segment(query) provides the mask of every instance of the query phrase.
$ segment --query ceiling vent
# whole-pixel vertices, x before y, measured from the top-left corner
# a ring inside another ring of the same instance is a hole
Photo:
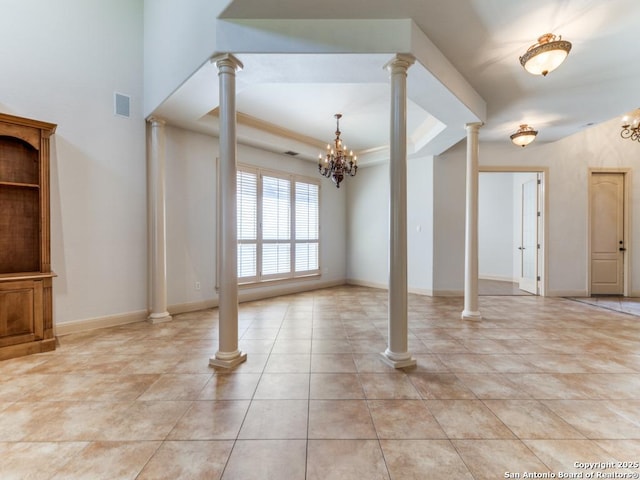
[[[126,95],[120,93],[114,92],[114,114],[118,116],[129,118],[130,116],[130,97]]]

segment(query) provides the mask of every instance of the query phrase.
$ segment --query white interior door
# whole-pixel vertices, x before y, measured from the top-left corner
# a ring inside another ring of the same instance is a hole
[[[624,295],[624,289],[624,173],[592,173],[591,182],[591,294],[602,295]]]
[[[519,247],[520,253],[520,271],[519,288],[530,293],[538,295],[538,226],[539,218],[538,214],[539,210],[538,205],[538,179],[533,179],[522,184],[521,242]]]

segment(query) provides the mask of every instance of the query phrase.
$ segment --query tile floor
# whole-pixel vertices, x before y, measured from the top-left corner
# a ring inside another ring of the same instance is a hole
[[[586,478],[590,472],[579,463],[640,462],[640,318],[565,299],[528,296],[480,298],[483,322],[465,322],[459,319],[463,299],[410,296],[410,346],[419,366],[402,372],[388,368],[377,356],[386,347],[386,291],[347,286],[243,304],[240,309],[241,348],[248,353],[248,361],[231,373],[210,369],[207,358],[217,350],[217,310],[178,315],[171,323],[156,325],[141,323],[60,337],[60,347],[54,352],[0,362],[0,479],[11,479],[185,479],[264,480],[475,479],[526,478],[525,472],[554,473],[557,478]],[[603,473],[640,475],[639,468],[600,464]]]

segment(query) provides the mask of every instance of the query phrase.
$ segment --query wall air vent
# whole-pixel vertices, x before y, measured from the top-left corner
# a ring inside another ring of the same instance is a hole
[[[129,118],[130,116],[130,97],[126,95],[120,93],[114,92],[114,114],[118,116]]]
[[[299,152],[295,152],[290,150],[286,151],[283,153],[286,155],[292,156],[295,156],[299,155]]]

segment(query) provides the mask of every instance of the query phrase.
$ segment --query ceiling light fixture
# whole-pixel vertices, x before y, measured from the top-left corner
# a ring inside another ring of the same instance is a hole
[[[524,55],[520,57],[520,63],[527,71],[535,75],[541,75],[545,76],[550,72],[556,69],[565,59],[568,55],[572,47],[571,43],[551,33],[547,33],[539,37],[537,43],[531,46]]]
[[[625,139],[629,139],[640,142],[640,108],[630,115],[626,115],[622,118],[621,133],[621,137]]]
[[[336,118],[336,137],[333,142],[333,147],[328,143],[325,156],[319,153],[318,164],[318,169],[321,175],[331,179],[335,184],[338,189],[345,176],[355,176],[357,172],[357,158],[352,151],[347,152],[347,147],[342,142],[340,138],[341,133],[339,127],[339,121],[343,114],[338,113],[333,116]]]
[[[525,147],[531,143],[535,138],[538,132],[531,127],[526,124],[522,124],[517,131],[509,136],[514,144],[523,147]]]

